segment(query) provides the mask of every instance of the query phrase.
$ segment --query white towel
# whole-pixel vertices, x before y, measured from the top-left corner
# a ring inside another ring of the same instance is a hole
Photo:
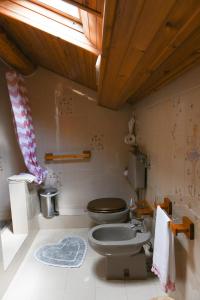
[[[15,182],[24,181],[30,183],[34,182],[35,180],[35,176],[31,174],[27,173],[22,173],[18,175],[14,175],[8,178],[8,181],[17,181]]]
[[[152,270],[159,278],[162,286],[165,292],[171,291],[175,291],[175,278],[176,274],[175,269],[175,261],[174,240],[174,236],[169,228],[168,223],[170,219],[164,211],[158,205],[156,215],[155,235],[154,244],[153,261]]]

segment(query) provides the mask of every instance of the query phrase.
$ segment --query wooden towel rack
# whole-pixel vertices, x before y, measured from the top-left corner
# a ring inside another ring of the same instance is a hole
[[[162,209],[166,211],[167,215],[171,216],[172,214],[172,203],[170,199],[165,197],[163,202],[158,204],[156,203],[154,201],[154,208],[146,201],[147,200],[141,200],[137,202],[136,214],[139,217],[143,215],[148,215],[153,216],[154,212],[154,209],[155,208],[159,205]],[[194,240],[194,224],[188,217],[184,216],[182,218],[182,223],[180,224],[173,223],[172,219],[169,223],[169,227],[174,234],[176,235],[179,233],[184,233],[187,237],[188,239],[193,240]]]
[[[145,200],[141,200],[137,202],[137,207],[136,212],[138,216],[143,215],[148,215],[153,216],[154,212],[154,208],[155,208],[159,205],[161,208],[165,210],[168,215],[172,215],[172,203],[170,199],[166,198],[165,197],[163,203],[157,204],[158,203],[154,202],[154,207],[153,207]]]
[[[155,202],[154,201],[154,206],[156,209],[158,205],[163,209],[165,210],[168,215],[172,215],[172,203],[170,199],[168,198],[164,198],[164,199],[163,203],[158,204]]]
[[[169,223],[169,227],[174,234],[175,235],[177,235],[179,233],[184,233],[188,239],[193,240],[194,240],[194,224],[188,217],[184,216],[182,218],[182,223],[180,224],[174,224],[173,221],[170,221]]]
[[[46,153],[45,156],[45,161],[49,162],[51,161],[68,160],[87,160],[91,158],[91,151],[83,151],[82,153],[78,154],[60,154]]]
[[[149,215],[153,217],[154,211],[151,205],[145,200],[140,200],[136,202],[137,207],[135,211],[138,218],[139,217],[143,215]]]

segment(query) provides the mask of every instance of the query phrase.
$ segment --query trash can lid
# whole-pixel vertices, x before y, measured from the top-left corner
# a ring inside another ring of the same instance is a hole
[[[48,196],[55,195],[59,192],[58,191],[56,188],[52,187],[48,187],[48,188],[41,189],[39,193],[40,193],[41,196]]]

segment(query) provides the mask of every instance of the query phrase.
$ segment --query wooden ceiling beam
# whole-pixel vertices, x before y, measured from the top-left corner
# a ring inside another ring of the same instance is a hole
[[[101,99],[102,88],[103,86],[106,73],[107,69],[107,62],[110,50],[112,36],[113,30],[113,26],[116,16],[117,4],[117,0],[105,0],[105,5],[103,23],[103,33],[102,48],[102,52],[100,60],[99,74],[98,79],[98,98]],[[103,105],[104,104],[99,101],[99,102],[103,107]]]
[[[1,28],[0,29],[0,58],[10,66],[17,70],[24,75],[30,75],[35,70],[35,66],[22,52],[7,35],[5,31]]]

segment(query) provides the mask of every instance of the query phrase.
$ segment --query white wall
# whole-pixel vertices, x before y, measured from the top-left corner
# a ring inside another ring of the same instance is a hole
[[[44,156],[46,152],[65,153],[78,153],[84,150],[91,150],[92,156],[91,161],[79,162],[71,162],[48,164],[45,165],[50,172],[46,183],[57,186],[60,190],[59,205],[61,214],[76,214],[81,212],[86,208],[88,201],[100,197],[116,196],[118,197],[129,198],[131,193],[123,174],[124,169],[127,165],[128,151],[129,147],[123,143],[124,137],[128,130],[127,124],[131,111],[127,107],[123,110],[118,112],[114,111],[98,106],[96,102],[96,93],[90,90],[43,69],[39,69],[35,74],[26,80],[30,97],[37,142],[38,146],[38,153],[41,163],[44,164]]]
[[[197,67],[161,90],[140,102],[136,107],[137,129],[137,138],[144,151],[150,156],[151,167],[148,173],[148,181],[147,200],[154,201],[156,197],[160,200],[165,196],[169,196],[173,202],[173,207],[174,215],[184,216],[185,215],[191,218],[195,224],[195,241],[188,241],[184,235],[179,235],[176,239],[177,279],[177,290],[174,296],[176,300],[200,300],[200,270],[199,266],[200,262],[200,179],[200,67]]]
[[[0,192],[0,220],[4,219],[9,217],[10,211],[10,204],[8,188],[7,178],[12,175],[24,171],[24,165],[22,157],[17,143],[12,120],[10,101],[9,101],[6,83],[5,78],[5,72],[6,68],[0,62]]]
[[[21,154],[17,143],[12,120],[11,109],[7,89],[5,78],[5,72],[7,68],[0,62],[0,220],[6,219],[10,217],[10,203],[8,185],[7,178],[12,175],[17,174],[24,171],[25,168]],[[28,224],[29,228],[29,233],[24,243],[16,255],[14,259],[6,271],[4,271],[3,264],[2,250],[1,239],[0,242],[0,300],[2,297],[11,280],[25,255],[38,229],[37,215],[38,213],[38,203],[36,203],[37,199],[33,199],[33,201],[29,203],[29,220]]]

